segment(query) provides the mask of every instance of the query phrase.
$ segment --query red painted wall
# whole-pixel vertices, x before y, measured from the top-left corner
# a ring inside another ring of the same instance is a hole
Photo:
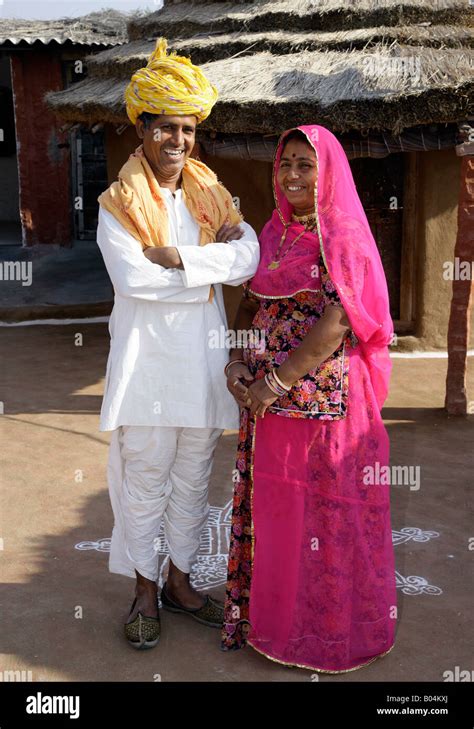
[[[59,133],[60,122],[46,107],[43,100],[44,94],[50,90],[61,90],[63,86],[60,57],[49,51],[43,52],[28,51],[11,55],[12,82],[14,98],[20,193],[20,214],[23,231],[23,244],[30,245],[41,243],[53,243],[68,246],[72,244],[70,183],[70,157],[68,148],[58,148],[57,144],[68,143],[67,135]]]

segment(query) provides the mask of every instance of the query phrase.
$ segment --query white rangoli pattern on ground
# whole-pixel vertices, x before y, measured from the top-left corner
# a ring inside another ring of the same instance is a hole
[[[210,512],[207,524],[201,536],[201,546],[199,554],[191,575],[191,580],[196,589],[201,590],[226,584],[227,574],[227,562],[230,539],[232,500],[223,507],[210,507]],[[431,585],[425,578],[413,575],[405,577],[396,571],[396,581],[397,587],[404,595],[442,595],[442,590],[438,587]],[[416,542],[427,542],[440,536],[438,532],[432,531],[425,531],[415,527],[405,527],[399,530],[392,530],[392,541],[395,546],[411,541]],[[160,560],[159,586],[163,584],[169,558],[169,552],[162,525],[158,538],[157,550]],[[101,552],[110,552],[111,538],[103,538],[96,541],[84,541],[75,545],[76,550],[95,550]]]

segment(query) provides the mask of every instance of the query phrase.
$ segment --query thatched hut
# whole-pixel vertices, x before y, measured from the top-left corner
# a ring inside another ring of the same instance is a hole
[[[65,89],[86,76],[85,56],[126,41],[126,16],[113,10],[93,13],[79,18],[65,18],[51,21],[8,19],[0,19],[0,242],[30,245],[39,243],[69,245],[75,234],[73,209],[74,185],[87,174],[100,180],[100,154],[95,154],[93,175],[77,152],[80,148],[87,154],[87,145],[90,136],[86,129],[73,137],[63,134],[57,117],[44,105],[45,91]],[[81,221],[86,220],[91,211],[96,221],[96,195],[92,194],[93,211],[80,209]],[[94,151],[100,152],[101,138],[99,133],[94,139]]]
[[[399,348],[429,349],[445,347],[453,288],[458,308],[451,318],[450,342],[460,354],[450,377],[450,411],[466,411],[467,402],[463,384],[469,325],[468,308],[472,282],[448,279],[445,263],[471,254],[465,231],[457,242],[457,231],[467,230],[466,220],[474,205],[468,174],[472,166],[473,143],[462,144],[459,127],[473,118],[474,11],[467,0],[286,0],[247,2],[167,1],[160,11],[134,19],[128,25],[129,42],[88,59],[89,77],[68,90],[48,96],[50,107],[69,123],[105,124],[109,178],[110,182],[138,140],[127,120],[123,99],[125,86],[134,70],[145,64],[158,36],[167,36],[170,47],[201,64],[220,92],[219,102],[199,131],[199,153],[238,199],[246,218],[259,230],[273,208],[270,173],[276,138],[283,129],[302,123],[321,123],[340,137],[350,159],[357,185],[380,250],[388,278]]]

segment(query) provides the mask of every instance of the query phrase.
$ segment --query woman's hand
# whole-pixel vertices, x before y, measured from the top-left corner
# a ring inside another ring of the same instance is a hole
[[[248,383],[253,383],[253,378],[247,366],[242,363],[237,363],[229,367],[227,379],[227,388],[237,402],[240,407],[249,407],[251,403],[248,393],[248,386],[241,381],[242,380]]]
[[[262,378],[254,382],[248,389],[248,394],[251,400],[250,411],[251,415],[255,415],[258,417],[263,417],[266,411],[278,398],[267,385],[264,378]]]
[[[160,265],[165,268],[176,268],[183,269],[182,261],[177,248],[172,246],[165,246],[161,247],[148,247],[144,249],[144,256],[153,263]]]
[[[231,240],[236,240],[240,239],[244,235],[244,231],[240,227],[239,225],[233,225],[226,223],[216,232],[216,242],[228,242]]]

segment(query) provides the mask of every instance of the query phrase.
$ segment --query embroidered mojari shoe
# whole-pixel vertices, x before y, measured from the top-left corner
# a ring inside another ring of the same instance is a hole
[[[204,596],[206,601],[202,607],[198,608],[187,608],[174,601],[169,595],[166,590],[166,581],[162,587],[161,598],[163,608],[172,612],[189,614],[191,617],[201,623],[211,627],[221,628],[224,617],[224,607],[222,603],[214,599],[208,595]]]
[[[136,617],[132,622],[124,623],[124,632],[128,643],[137,649],[146,649],[155,647],[159,641],[161,629],[159,614],[157,618],[144,616],[139,611]],[[133,611],[137,598],[135,598],[129,613]]]

